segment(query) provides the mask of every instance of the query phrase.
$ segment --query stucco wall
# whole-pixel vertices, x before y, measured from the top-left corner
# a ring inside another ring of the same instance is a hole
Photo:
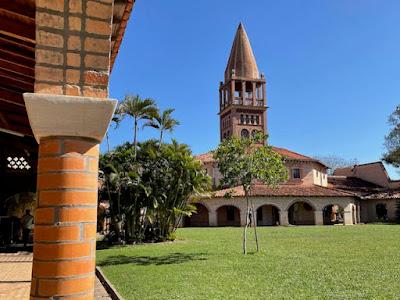
[[[344,208],[345,224],[352,224],[356,221],[352,214],[353,207],[356,208],[356,199],[352,197],[293,197],[254,197],[252,198],[255,211],[260,207],[264,205],[273,205],[279,209],[280,225],[287,225],[288,221],[288,211],[291,205],[297,202],[306,202],[312,207],[315,215],[314,219],[317,224],[323,224],[323,210],[325,206],[336,204]],[[246,200],[242,197],[234,197],[232,198],[213,198],[197,201],[202,204],[207,208],[209,215],[210,226],[217,226],[217,211],[219,207],[226,205],[231,205],[236,207],[239,209],[240,217],[240,223],[245,224],[246,208]]]
[[[290,182],[295,182],[300,183],[306,185],[317,185],[326,187],[328,184],[326,170],[322,168],[319,164],[312,162],[300,162],[288,161],[284,163],[287,168],[289,177],[288,180]],[[214,187],[218,186],[222,176],[217,167],[216,163],[209,162],[204,164],[204,167],[207,171],[208,175],[212,178],[212,182]],[[301,179],[292,179],[292,168],[299,168]]]
[[[385,204],[387,209],[388,217],[388,218],[390,222],[394,222],[396,217],[396,199],[370,199],[368,200],[362,200],[361,203],[361,221],[365,223],[375,222],[380,221],[377,217],[376,210],[376,205],[380,203]]]

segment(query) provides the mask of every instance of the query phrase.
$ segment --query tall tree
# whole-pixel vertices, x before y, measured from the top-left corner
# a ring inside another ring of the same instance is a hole
[[[385,136],[385,142],[386,152],[383,156],[383,160],[397,168],[400,167],[400,104],[388,118],[388,122],[391,127],[389,134]]]
[[[247,204],[246,223],[244,227],[243,244],[243,253],[247,254],[247,228],[252,222],[255,233],[257,252],[259,250],[254,207],[251,196],[251,188],[254,181],[258,181],[270,187],[275,187],[280,183],[287,180],[287,170],[283,162],[283,158],[277,153],[273,151],[272,147],[263,144],[267,137],[261,133],[257,133],[256,135],[248,138],[239,138],[233,137],[222,142],[214,153],[214,157],[217,162],[219,170],[223,177],[221,181],[222,185],[231,187],[240,186],[243,188]]]
[[[144,124],[144,127],[148,126],[156,129],[159,130],[160,134],[159,139],[159,147],[161,147],[163,137],[163,133],[166,131],[172,132],[173,131],[175,127],[179,125],[179,122],[171,116],[174,111],[174,109],[165,109],[161,114],[159,113],[155,114],[152,119],[148,120],[148,122]]]
[[[122,121],[127,115],[133,118],[134,123],[133,130],[134,128],[133,137],[133,142],[134,152],[135,158],[137,151],[137,133],[138,125],[139,121],[144,120],[150,120],[159,112],[156,106],[155,101],[149,98],[143,99],[138,95],[134,96],[130,95],[126,95],[124,99],[120,104],[118,108],[118,122]]]

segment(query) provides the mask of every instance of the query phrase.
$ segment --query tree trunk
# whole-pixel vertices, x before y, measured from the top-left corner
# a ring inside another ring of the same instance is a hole
[[[248,219],[249,207],[249,203],[247,195],[247,193],[245,190],[246,202],[246,220],[244,228],[243,239],[243,254],[247,255],[247,237]]]
[[[107,152],[110,152],[110,148],[109,139],[108,130],[106,134],[107,148]]]
[[[134,121],[134,142],[133,140],[134,144],[134,157],[136,160],[137,148],[137,124],[138,126],[137,118],[135,118]]]
[[[161,147],[163,136],[163,132],[161,129],[160,131],[159,146],[160,149]]]
[[[252,219],[254,230],[256,245],[257,252],[259,252],[259,247],[257,231],[257,225],[256,221],[257,221],[255,217],[255,213],[254,209],[253,200],[251,200],[252,217]]]

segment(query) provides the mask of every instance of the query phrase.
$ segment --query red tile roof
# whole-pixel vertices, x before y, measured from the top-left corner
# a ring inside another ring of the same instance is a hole
[[[303,160],[316,161],[316,159],[306,156],[290,150],[284,148],[276,147],[273,146],[272,149],[279,154],[284,157],[290,159]]]
[[[356,193],[359,195],[366,195],[381,190],[381,187],[375,184],[361,179],[356,177],[342,176],[328,176],[328,187],[351,192]]]
[[[283,157],[288,160],[293,160],[310,161],[318,163],[325,167],[327,166],[316,159],[306,156],[290,150],[284,148],[276,147],[272,146],[272,149]],[[214,162],[212,151],[198,155],[194,156],[203,163],[207,163]]]
[[[392,190],[386,189],[386,190],[379,192],[377,192],[364,196],[363,199],[400,199],[400,189]]]
[[[326,196],[339,197],[351,197],[356,195],[353,193],[338,190],[333,188],[323,187],[315,185],[301,185],[281,184],[276,188],[272,188],[265,185],[254,185],[252,188],[252,196],[273,196],[271,197],[280,196],[313,197],[322,197]],[[212,197],[224,197],[228,194],[235,197],[244,197],[244,191],[242,187],[235,187],[233,188],[229,188],[216,191],[212,193]]]
[[[197,159],[203,163],[215,162],[214,161],[213,154],[210,150],[210,152],[205,153],[193,156]]]

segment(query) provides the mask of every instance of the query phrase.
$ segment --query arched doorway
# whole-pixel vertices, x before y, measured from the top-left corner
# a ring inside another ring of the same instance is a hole
[[[184,222],[184,226],[187,227],[205,227],[209,226],[209,212],[208,210],[204,205],[199,203],[195,203],[194,206],[196,206],[196,212],[191,215],[191,217],[185,217]]]
[[[292,225],[313,225],[315,224],[314,215],[314,210],[312,206],[306,202],[302,201],[298,201],[300,202],[296,202],[291,205],[288,211],[289,223]]]
[[[375,209],[376,207],[376,216],[379,221],[387,221],[388,219],[388,214],[386,204],[382,203],[377,203]]]
[[[229,205],[225,205],[217,209],[217,222],[218,226],[240,226],[240,211],[237,207]]]
[[[276,206],[272,205],[263,205],[257,209],[257,225],[260,226],[274,226],[279,225],[279,210]]]
[[[331,204],[324,207],[323,212],[323,221],[324,225],[344,224],[344,208],[340,206],[335,204]]]

